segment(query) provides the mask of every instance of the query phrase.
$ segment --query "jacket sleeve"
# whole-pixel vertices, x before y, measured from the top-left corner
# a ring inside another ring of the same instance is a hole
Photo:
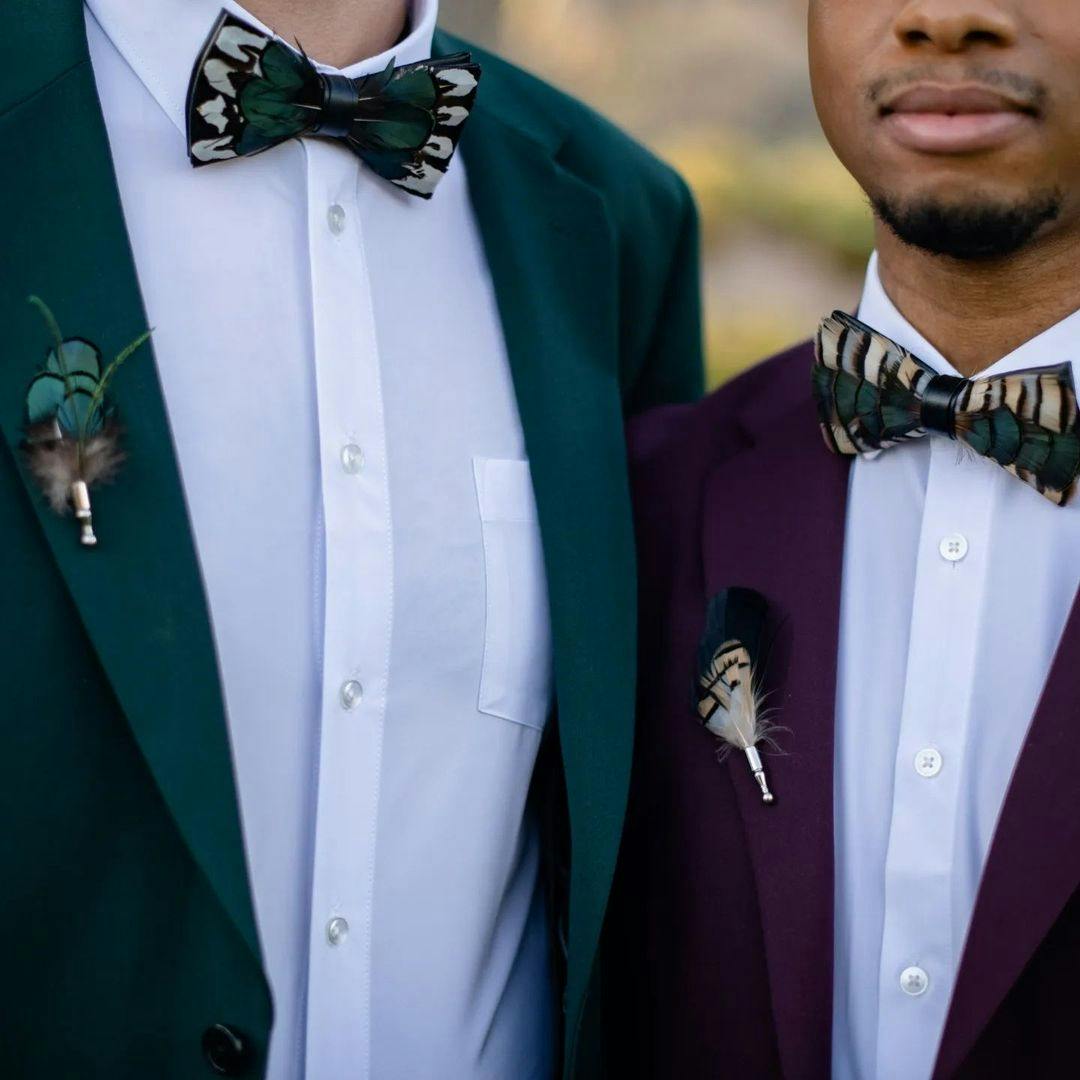
[[[628,397],[627,414],[633,415],[655,406],[697,400],[704,393],[704,356],[701,290],[701,260],[699,222],[696,204],[689,189],[680,179],[681,205],[679,223],[655,323],[644,363]]]

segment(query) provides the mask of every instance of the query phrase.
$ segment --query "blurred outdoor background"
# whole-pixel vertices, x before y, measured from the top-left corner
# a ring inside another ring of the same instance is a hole
[[[682,171],[695,191],[703,216],[705,246],[704,269],[711,384],[717,384],[757,359],[811,335],[823,313],[855,303],[871,239],[869,211],[857,188],[834,158],[819,131],[810,98],[805,55],[806,0],[442,0],[442,24],[498,52],[589,102]]]

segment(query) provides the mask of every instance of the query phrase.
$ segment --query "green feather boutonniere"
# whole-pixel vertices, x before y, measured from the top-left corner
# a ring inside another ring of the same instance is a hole
[[[41,488],[53,512],[63,515],[73,512],[81,527],[80,541],[85,546],[96,546],[89,489],[114,478],[124,458],[119,422],[105,394],[118,369],[150,338],[149,330],[127,346],[105,367],[98,347],[81,338],[64,338],[50,308],[35,295],[28,300],[41,314],[53,339],[42,370],[31,380],[26,399],[26,423],[23,450],[27,468]]]

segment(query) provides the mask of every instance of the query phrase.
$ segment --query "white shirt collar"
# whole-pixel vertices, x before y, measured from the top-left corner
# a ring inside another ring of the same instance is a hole
[[[910,324],[887,295],[880,279],[877,252],[870,257],[858,318],[908,350],[943,374],[959,375],[951,363]],[[1067,361],[1073,365],[1074,380],[1080,381],[1076,363],[1080,356],[1080,311],[1076,311],[990,366],[979,375],[998,375],[1017,370],[1054,365]]]
[[[186,132],[185,103],[192,67],[222,7],[263,30],[272,31],[234,0],[156,0],[151,4],[133,4],[128,0],[86,0],[87,6],[105,33],[180,132]],[[433,37],[438,14],[438,0],[412,0],[411,28],[407,37],[393,48],[343,69],[343,73],[354,78],[384,69],[392,58],[399,65],[421,61],[431,56]],[[316,65],[322,70],[334,70],[324,65]]]

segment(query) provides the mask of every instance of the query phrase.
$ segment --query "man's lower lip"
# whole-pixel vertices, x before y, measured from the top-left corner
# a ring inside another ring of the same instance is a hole
[[[1014,111],[948,115],[940,113],[894,113],[882,118],[885,129],[896,142],[908,149],[926,153],[949,154],[969,153],[1000,148],[1020,135],[1034,122],[1032,116]]]

